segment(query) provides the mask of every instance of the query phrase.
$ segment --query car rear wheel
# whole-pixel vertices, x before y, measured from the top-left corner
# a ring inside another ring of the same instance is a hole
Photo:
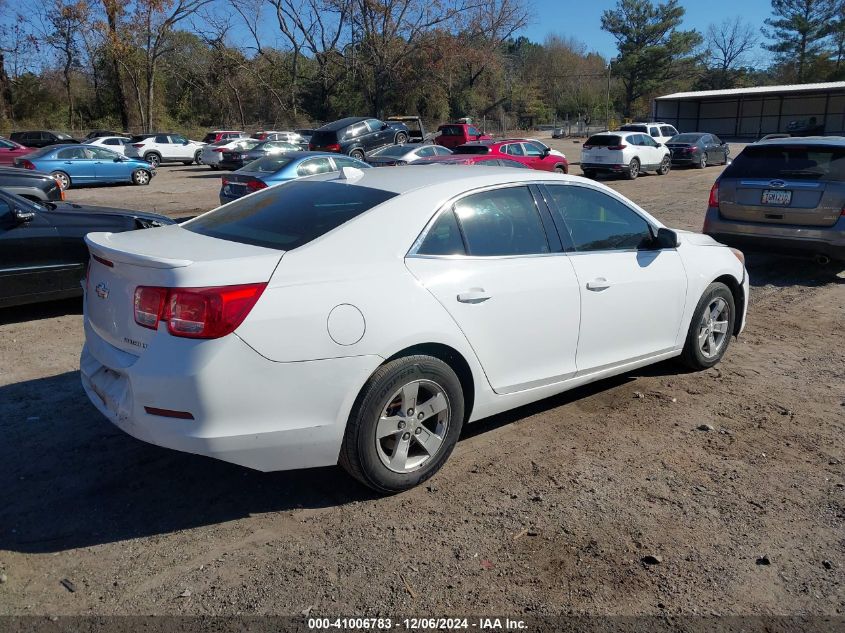
[[[657,175],[666,175],[670,171],[671,167],[671,162],[669,156],[665,156],[661,162],[660,166],[657,171]]]
[[[629,180],[633,180],[637,178],[639,174],[640,170],[640,161],[636,158],[634,158],[630,161],[626,175]]]
[[[726,352],[733,332],[736,315],[733,295],[727,286],[719,282],[714,282],[708,286],[701,298],[693,315],[681,357],[684,364],[695,370],[707,369],[717,364]]]
[[[197,150],[194,156],[194,162],[198,165],[202,165],[203,163],[202,157],[201,154],[201,150]],[[188,163],[186,164],[190,164],[192,163]]]
[[[363,161],[365,158],[365,154],[361,149],[357,149],[350,152],[350,157]]]
[[[586,178],[591,179],[595,179],[597,175],[595,171],[591,170],[584,170],[582,175]]]
[[[132,180],[133,184],[141,186],[149,184],[151,178],[150,174],[147,170],[143,169],[136,169],[132,174]]]
[[[64,172],[60,171],[56,171],[51,174],[58,183],[62,191],[69,189],[71,186],[71,180],[69,176]]]
[[[396,136],[395,141],[396,144],[403,144],[407,142],[408,138],[407,134],[403,132],[399,132]]]
[[[143,158],[148,163],[154,167],[158,167],[161,162],[161,157],[156,153],[152,153],[145,154]]]
[[[428,479],[438,471],[449,457],[460,435],[464,414],[464,398],[460,381],[450,366],[433,356],[415,355],[397,359],[385,364],[368,380],[355,402],[348,421],[338,461],[351,475],[367,486],[383,493],[394,493],[414,487]]]

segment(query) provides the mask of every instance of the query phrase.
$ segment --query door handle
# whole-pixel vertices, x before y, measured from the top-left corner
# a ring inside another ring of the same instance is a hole
[[[612,285],[606,278],[600,277],[586,283],[586,289],[596,291],[601,291],[608,288]]]
[[[491,296],[485,292],[483,288],[479,288],[472,288],[457,295],[457,300],[462,303],[476,304],[481,303],[491,298]]]

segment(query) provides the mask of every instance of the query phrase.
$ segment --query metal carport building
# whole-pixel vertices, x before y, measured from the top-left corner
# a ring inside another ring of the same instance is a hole
[[[725,138],[755,140],[766,134],[784,132],[789,121],[816,119],[816,123],[823,124],[825,135],[845,135],[845,81],[811,84],[755,87],[678,93],[657,97],[653,105],[654,120],[673,124],[680,132],[695,131],[709,132]]]

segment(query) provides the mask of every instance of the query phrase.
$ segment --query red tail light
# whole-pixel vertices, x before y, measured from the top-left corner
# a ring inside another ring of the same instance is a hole
[[[250,179],[246,184],[246,189],[251,192],[258,191],[262,189],[267,188],[267,184],[260,180],[256,179]]]
[[[30,161],[25,159],[21,159],[19,165],[22,167],[26,169],[35,170],[36,168],[34,164]]]
[[[341,146],[338,144],[331,144],[321,147],[319,147],[313,144],[309,144],[309,150],[314,151],[318,149],[321,151],[332,152],[341,152]]]
[[[210,339],[217,338],[230,334],[241,324],[261,296],[266,283],[204,288],[184,288],[138,287],[135,292],[135,322],[142,326],[157,330],[159,321],[166,321],[169,334],[180,337]]]
[[[143,148],[144,146],[144,144],[142,143],[136,143],[131,145],[135,148]]]
[[[621,145],[609,146],[607,148],[608,150],[619,151],[623,150],[628,147],[627,146],[626,144],[619,144]]]
[[[212,151],[220,153],[227,151],[227,148],[219,147],[221,148],[214,148]]]
[[[709,196],[708,207],[719,207],[719,184],[717,180],[712,187]]]
[[[230,181],[227,176],[222,176],[224,177],[221,177],[222,182],[222,186],[224,186],[224,187],[230,183]]]

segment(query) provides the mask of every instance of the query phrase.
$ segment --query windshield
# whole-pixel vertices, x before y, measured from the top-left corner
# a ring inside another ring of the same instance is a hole
[[[761,144],[747,146],[724,172],[724,177],[751,178],[783,178],[845,182],[845,147],[816,145],[791,145]]]
[[[398,195],[392,192],[334,181],[305,182],[292,181],[243,198],[201,216],[182,225],[186,230],[216,238],[286,251],[297,248],[323,235],[372,208]]]
[[[669,139],[668,143],[696,143],[702,136],[698,134],[685,133],[676,135]]]

